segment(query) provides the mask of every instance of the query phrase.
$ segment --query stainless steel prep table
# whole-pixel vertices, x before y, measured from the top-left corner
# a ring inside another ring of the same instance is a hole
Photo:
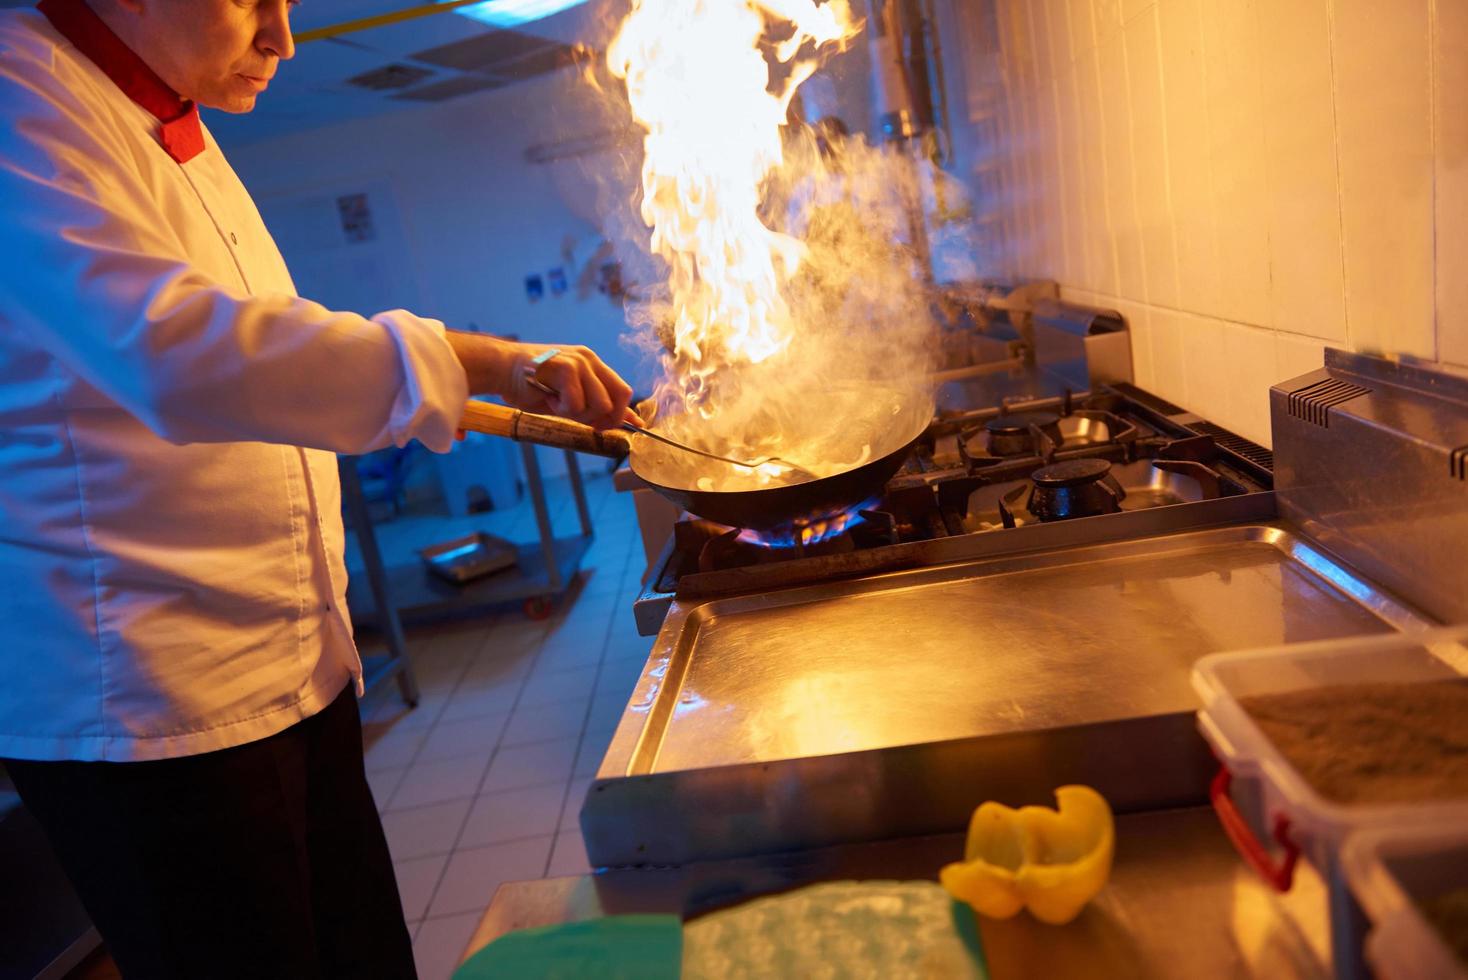
[[[1117,823],[1117,856],[1109,886],[1073,924],[1060,928],[1043,925],[1024,914],[1008,921],[978,920],[986,958],[993,980],[1029,980],[1036,977],[1155,978],[1301,978],[1325,976],[1321,958],[1326,928],[1318,881],[1304,883],[1286,901],[1275,895],[1238,861],[1210,809],[1192,808],[1120,817]],[[582,920],[611,914],[666,913],[690,918],[752,897],[818,881],[935,878],[937,869],[963,852],[961,835],[940,836],[844,846],[800,854],[717,862],[679,869],[610,871],[595,875],[503,884],[468,945],[466,957],[509,931]]]

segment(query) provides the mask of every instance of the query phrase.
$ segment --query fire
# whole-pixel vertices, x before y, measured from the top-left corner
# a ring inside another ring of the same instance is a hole
[[[860,512],[876,503],[875,498],[839,513],[807,520],[798,520],[778,530],[762,532],[746,529],[740,532],[739,540],[765,548],[802,548],[817,545],[833,539],[846,531],[863,523],[865,519]]]
[[[745,490],[842,473],[895,448],[893,442],[930,400],[932,309],[911,250],[904,242],[911,216],[900,202],[917,199],[905,160],[858,137],[819,144],[807,126],[786,126],[797,91],[826,57],[842,50],[860,29],[846,0],[634,0],[606,54],[610,72],[625,83],[628,111],[644,134],[638,212],[650,235],[644,243],[667,278],[643,292],[629,314],[649,347],[662,350],[663,378],[655,394],[656,428],[683,443],[727,457],[752,461],[775,457],[796,466],[713,467],[697,456],[666,450],[657,468],[667,484],[713,491]]]
[[[800,264],[805,248],[798,239],[771,229],[761,218],[762,184],[784,161],[782,131],[795,90],[816,68],[820,49],[843,43],[857,32],[846,0],[831,0],[819,6],[811,0],[637,0],[607,52],[611,72],[625,81],[633,118],[645,131],[641,215],[652,231],[652,249],[668,263],[673,363],[667,381],[684,407],[709,417],[717,410],[710,398],[710,379],[718,370],[765,362],[788,349],[795,327],[783,288]],[[772,45],[775,61],[789,68],[785,79],[772,91],[771,66],[762,48],[773,26],[790,33]]]

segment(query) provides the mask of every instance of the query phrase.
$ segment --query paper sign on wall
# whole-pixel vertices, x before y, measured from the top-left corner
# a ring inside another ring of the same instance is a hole
[[[344,236],[349,243],[357,243],[371,241],[376,237],[372,216],[367,194],[357,193],[339,196],[336,200]]]

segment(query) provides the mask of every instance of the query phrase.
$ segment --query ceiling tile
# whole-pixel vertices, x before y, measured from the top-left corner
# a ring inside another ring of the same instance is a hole
[[[491,69],[495,74],[517,80],[528,78],[575,64],[574,48],[566,45],[555,44],[541,49],[511,62],[497,65]]]
[[[295,57],[279,65],[276,81],[294,86],[340,83],[346,79],[383,66],[394,60],[379,52],[332,39],[300,46]]]
[[[424,102],[439,102],[473,93],[501,87],[508,83],[502,80],[482,75],[462,75],[457,77],[419,87],[392,95],[391,99]]]
[[[484,24],[450,11],[299,45],[295,60],[281,65],[280,72],[254,112],[241,117],[209,112],[209,126],[227,147],[386,112],[401,111],[414,102],[438,101],[494,88],[554,70],[567,61],[567,46],[578,42],[604,47],[625,8],[623,0],[593,0],[513,31],[488,29]],[[426,63],[443,70],[464,65],[483,73],[467,79],[444,73],[406,92],[369,91],[347,84],[350,78],[427,54]],[[300,6],[291,19],[297,32],[332,26],[414,5],[406,0],[313,0]]]
[[[405,7],[403,0],[311,0],[298,6],[291,13],[291,25],[293,30],[298,33],[337,25],[359,19],[389,13]]]
[[[478,36],[487,30],[484,24],[450,12],[428,16],[344,35],[339,40],[349,41],[390,55],[395,59],[405,57],[412,52],[444,45]]]
[[[464,71],[495,71],[504,64],[524,58],[554,46],[553,42],[531,35],[509,30],[499,30],[484,33],[468,39],[411,53],[410,57],[418,61]]]
[[[433,71],[425,67],[392,63],[346,79],[347,84],[374,91],[394,91],[408,88],[421,82],[433,75]]]

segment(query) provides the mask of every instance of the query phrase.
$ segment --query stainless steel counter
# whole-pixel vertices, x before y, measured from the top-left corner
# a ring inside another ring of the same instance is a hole
[[[1240,525],[965,561],[759,594],[674,605],[588,796],[580,821],[593,866],[664,865],[959,830],[982,799],[1043,803],[1056,785],[1079,781],[1099,788],[1121,813],[1200,803],[1214,766],[1195,728],[1191,665],[1206,653],[1410,627],[1425,621],[1277,523]],[[967,546],[987,546],[979,534]]]
[[[1244,527],[1048,555],[1029,556],[707,604],[684,616],[663,683],[653,695],[642,739],[625,767],[628,775],[827,755],[856,750],[1148,716],[1196,707],[1188,675],[1199,654],[1390,629],[1377,612],[1324,582],[1310,567],[1314,554],[1285,529]]]
[[[1306,872],[1284,903],[1239,862],[1209,809],[1193,808],[1119,817],[1116,861],[1108,888],[1071,924],[1061,927],[1043,925],[1024,914],[1007,921],[980,920],[980,934],[993,980],[1030,980],[1034,978],[1292,978],[1323,977],[1326,924],[1320,883]],[[962,836],[943,835],[689,866],[680,869],[608,871],[598,875],[504,884],[499,890],[469,944],[466,956],[509,931],[617,914],[668,913],[690,918],[753,897],[819,881],[847,879],[935,879],[938,868],[962,854]]]

